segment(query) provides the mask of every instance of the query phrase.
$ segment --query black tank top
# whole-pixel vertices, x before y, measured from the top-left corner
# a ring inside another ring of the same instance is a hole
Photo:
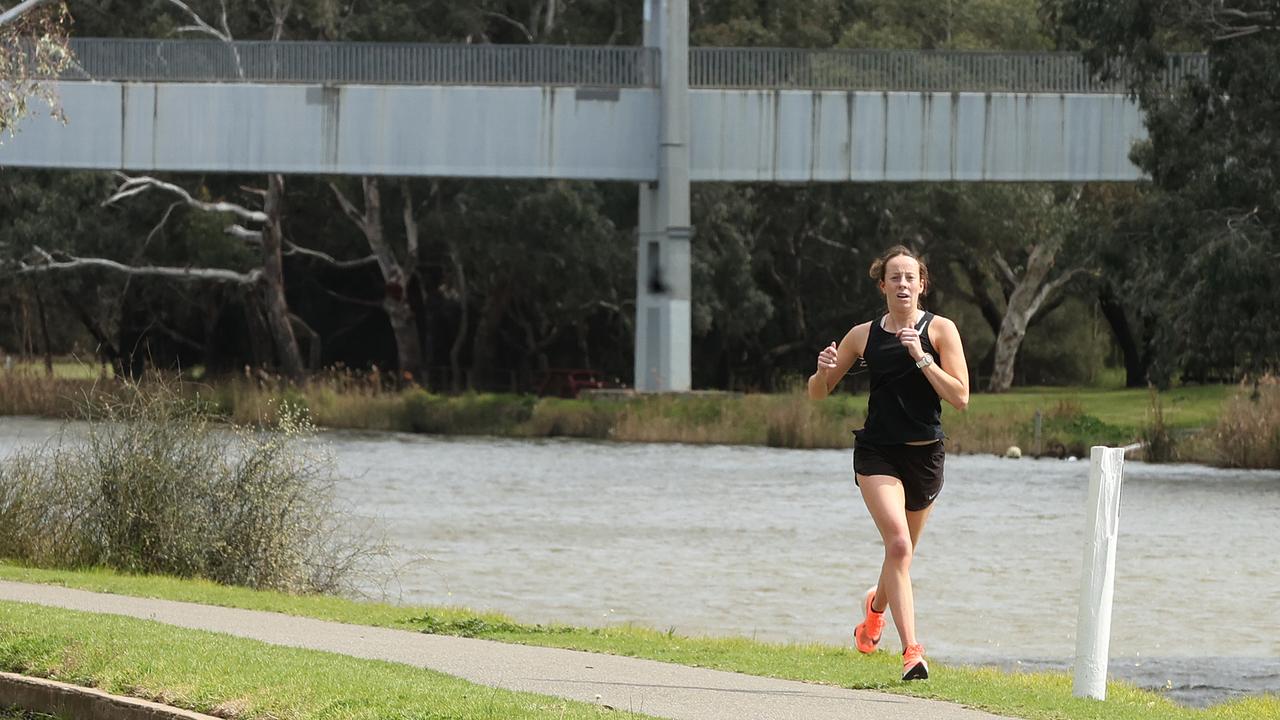
[[[867,417],[864,428],[853,431],[858,441],[870,444],[894,444],[941,439],[945,437],[941,425],[941,403],[936,391],[896,336],[880,327],[883,318],[872,323],[863,356],[870,370],[870,388]],[[940,363],[941,358],[929,339],[928,329],[934,315],[926,311],[917,323],[922,349],[933,356],[935,362]]]

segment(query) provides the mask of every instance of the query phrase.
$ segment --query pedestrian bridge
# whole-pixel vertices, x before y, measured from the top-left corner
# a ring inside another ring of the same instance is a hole
[[[654,182],[660,177],[660,51],[655,47],[580,47],[77,39],[72,44],[79,65],[57,82],[68,124],[37,116],[22,122],[18,136],[0,145],[0,165],[133,171],[338,174],[577,179]],[[871,182],[888,181],[1132,181],[1141,175],[1127,158],[1131,142],[1144,136],[1140,111],[1119,84],[1096,81],[1076,54],[694,48],[688,50],[688,176],[691,181]],[[1171,57],[1166,82],[1207,71],[1203,56]]]
[[[1141,114],[1119,83],[1099,83],[1079,55],[723,48],[688,48],[685,0],[645,0],[643,47],[582,47],[123,40],[75,40],[77,68],[57,81],[67,125],[36,115],[21,123],[19,136],[0,145],[0,165],[154,172],[289,173],[606,180],[638,182],[635,387],[644,391],[691,389],[690,182],[1133,181],[1141,174],[1127,159],[1132,142],[1144,136]],[[1171,57],[1163,80],[1171,87],[1188,74],[1206,75],[1203,56]]]

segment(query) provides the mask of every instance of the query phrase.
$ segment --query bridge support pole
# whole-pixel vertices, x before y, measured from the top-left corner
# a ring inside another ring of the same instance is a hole
[[[657,184],[643,184],[639,191],[639,217],[637,237],[637,286],[635,336],[635,389],[646,392],[683,391],[691,390],[691,331],[690,196],[688,139],[690,130],[688,91],[688,19],[687,0],[644,0],[645,46],[658,48],[660,58],[659,79],[660,115],[658,146],[659,174]]]

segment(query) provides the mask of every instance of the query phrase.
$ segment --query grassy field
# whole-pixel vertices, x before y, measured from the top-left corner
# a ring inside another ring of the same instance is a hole
[[[220,634],[178,628],[131,618],[0,602],[0,667],[8,671],[49,678],[225,717],[324,720],[415,718],[574,720],[604,717],[643,717],[594,705],[545,696],[494,689],[408,665],[359,659],[329,653],[280,647]]]
[[[1134,432],[1147,422],[1151,406],[1151,395],[1147,389],[1120,389],[1027,387],[1001,394],[979,393],[973,395],[968,412],[976,415],[1012,413],[1022,415],[1039,409],[1048,414],[1064,406],[1078,406],[1081,413],[1095,418],[1101,422]],[[1217,419],[1224,401],[1236,391],[1235,386],[1215,385],[1175,387],[1158,395],[1167,421],[1173,428],[1184,429],[1203,427],[1213,424]],[[957,414],[951,410],[946,416]]]
[[[205,582],[143,576],[128,576],[106,571],[47,571],[0,564],[0,579],[49,583],[90,590],[270,611],[351,623],[610,653],[760,675],[901,693],[955,702],[1012,717],[1057,720],[1229,720],[1280,717],[1280,697],[1270,696],[1245,699],[1203,709],[1182,708],[1155,694],[1124,683],[1110,683],[1106,702],[1087,701],[1071,697],[1071,677],[1065,673],[1006,673],[987,668],[936,666],[928,683],[898,683],[899,658],[883,651],[865,657],[847,648],[814,644],[766,644],[742,638],[687,637],[636,627],[583,628],[523,625],[507,617],[458,609],[399,606],[326,597],[288,595],[218,586]],[[258,689],[284,671],[265,665],[248,665],[233,684],[219,685],[216,677],[185,677],[200,670],[200,663],[185,664],[180,653],[159,664],[148,653],[133,655],[84,679],[102,678],[123,688],[128,682],[154,693],[174,692],[168,683],[206,704],[231,698],[260,698]],[[14,609],[0,610],[0,664],[12,668],[35,657],[45,664],[31,666],[34,670],[56,661],[59,642],[82,632],[104,643],[118,642],[115,635],[95,635],[90,624],[60,633],[34,629],[42,618],[17,616]],[[380,666],[365,676],[368,682],[402,682],[395,666]],[[379,696],[352,695],[360,699],[328,699],[350,709],[365,701],[377,704]],[[364,693],[363,687],[325,687],[325,693]],[[132,622],[103,624],[113,632],[132,633]],[[14,626],[40,639],[11,641]],[[161,634],[147,636],[161,654],[165,652]],[[300,703],[310,701],[300,692],[287,696]],[[250,659],[267,654],[267,649],[256,649]],[[107,662],[106,657],[93,653],[94,663]],[[247,648],[227,648],[227,652],[248,652]],[[329,717],[303,714],[295,717]]]
[[[74,358],[58,357],[52,362],[53,378],[58,379],[81,380],[90,380],[98,378],[110,378],[114,376],[113,370],[110,365],[102,365],[86,362]],[[48,373],[45,365],[42,360],[19,360],[15,358],[5,369],[10,372],[36,377],[48,377]]]
[[[441,434],[534,437],[564,436],[621,441],[739,444],[795,448],[846,448],[852,445],[850,430],[863,424],[867,395],[837,394],[821,402],[810,401],[800,392],[767,394],[701,393],[686,395],[609,396],[571,400],[483,393],[443,396],[414,387],[400,389],[385,387],[379,379],[350,373],[328,373],[294,386],[267,379],[238,377],[209,382],[183,381],[182,393],[207,402],[229,420],[239,423],[271,422],[283,401],[305,407],[320,427]],[[1276,467],[1280,462],[1280,435],[1272,417],[1280,412],[1280,387],[1270,383],[1270,410],[1237,401],[1243,389],[1229,385],[1181,386],[1154,395],[1149,390],[1106,387],[1025,387],[1002,394],[974,393],[968,411],[962,414],[944,405],[944,429],[949,437],[948,452],[1002,454],[1012,445],[1028,454],[1084,456],[1091,445],[1126,445],[1155,436],[1168,440],[1167,453],[1146,458],[1243,467]],[[29,370],[0,372],[0,415],[78,416],[88,399],[127,392],[128,385],[100,377],[76,379],[74,366],[51,378]],[[1222,426],[1225,407],[1231,407],[1244,421]],[[1156,405],[1161,409],[1163,424],[1153,433]],[[1034,417],[1041,415],[1039,442]]]

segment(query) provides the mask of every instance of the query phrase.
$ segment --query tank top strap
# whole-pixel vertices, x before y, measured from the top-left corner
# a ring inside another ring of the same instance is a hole
[[[935,316],[932,312],[925,311],[916,325],[916,330],[922,334],[926,332],[928,327]]]

